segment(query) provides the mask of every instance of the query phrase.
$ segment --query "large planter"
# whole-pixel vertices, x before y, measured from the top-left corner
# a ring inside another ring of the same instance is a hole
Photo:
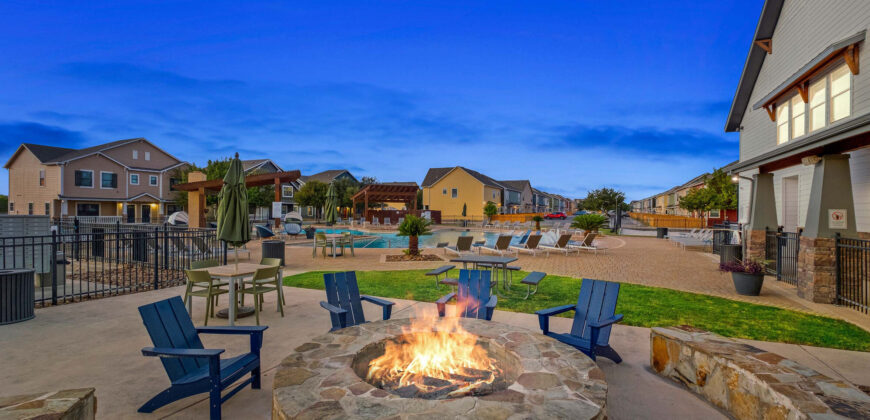
[[[758,296],[760,293],[764,279],[764,274],[751,274],[743,272],[732,272],[732,279],[737,293],[741,295],[752,296]]]

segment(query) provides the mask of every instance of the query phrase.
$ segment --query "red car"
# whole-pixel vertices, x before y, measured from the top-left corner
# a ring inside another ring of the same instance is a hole
[[[549,220],[552,219],[558,219],[565,220],[567,216],[564,212],[556,212],[545,215],[544,218]]]

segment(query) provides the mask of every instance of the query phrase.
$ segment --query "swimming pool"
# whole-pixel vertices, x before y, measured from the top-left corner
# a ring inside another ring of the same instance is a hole
[[[358,235],[375,236],[375,239],[360,239],[355,241],[355,246],[362,248],[407,248],[409,244],[408,237],[400,236],[393,232],[365,232],[357,230],[347,229],[318,229],[318,232],[329,233],[341,233],[348,232],[354,235]],[[473,236],[475,241],[485,240],[487,246],[493,246],[499,235],[506,233],[490,232],[473,232],[462,230],[438,230],[429,235],[419,237],[419,246],[422,248],[433,248],[440,242],[448,242],[451,246],[456,244],[457,238],[461,236]],[[510,244],[518,244],[525,231],[514,234]]]

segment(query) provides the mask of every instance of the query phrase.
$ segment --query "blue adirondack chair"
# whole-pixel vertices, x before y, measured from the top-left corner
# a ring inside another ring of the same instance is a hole
[[[476,318],[480,319],[491,320],[494,310],[497,304],[497,296],[489,294],[492,286],[491,279],[491,272],[487,270],[472,270],[462,269],[459,276],[457,288],[457,292],[450,293],[439,299],[436,303],[438,310],[439,316],[444,317],[446,309],[446,303],[452,299],[456,298],[457,304],[457,312],[461,317]]]
[[[210,393],[210,419],[221,419],[221,403],[231,397],[249,383],[253,389],[260,389],[260,352],[265,326],[205,327],[195,327],[185,309],[182,299],[178,296],[138,307],[142,320],[155,347],[142,348],[142,354],[146,356],[159,356],[172,385],[139,408],[138,412],[149,413],[163,406],[180,399],[205,392]],[[224,349],[205,349],[199,337],[199,333],[250,335],[251,352],[232,358],[220,359]],[[222,397],[220,393],[249,372],[250,377]]]
[[[360,296],[355,272],[328,273],[323,275],[327,298],[327,302],[321,301],[320,305],[330,312],[332,326],[331,331],[361,324],[366,322],[362,308],[361,301],[367,301],[382,306],[383,320],[389,320],[394,303],[385,300],[365,295]]]
[[[614,315],[620,287],[619,283],[598,280],[584,279],[581,288],[576,305],[568,305],[537,311],[540,327],[544,334],[576,348],[595,360],[598,355],[620,363],[622,359],[615,350],[610,347],[609,340],[612,324],[619,322],[623,319],[623,315]],[[549,317],[571,310],[575,310],[575,314],[571,331],[567,334],[560,334],[549,331]]]

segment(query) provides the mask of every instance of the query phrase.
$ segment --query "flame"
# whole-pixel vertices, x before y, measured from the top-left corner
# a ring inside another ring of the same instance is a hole
[[[386,341],[384,354],[370,362],[366,380],[381,387],[398,388],[414,385],[423,393],[434,392],[448,387],[456,389],[446,394],[451,397],[471,394],[483,384],[492,384],[501,371],[496,361],[489,356],[487,350],[477,344],[478,337],[462,328],[458,318],[423,317],[414,319],[409,327],[403,327],[403,335],[396,340]]]

